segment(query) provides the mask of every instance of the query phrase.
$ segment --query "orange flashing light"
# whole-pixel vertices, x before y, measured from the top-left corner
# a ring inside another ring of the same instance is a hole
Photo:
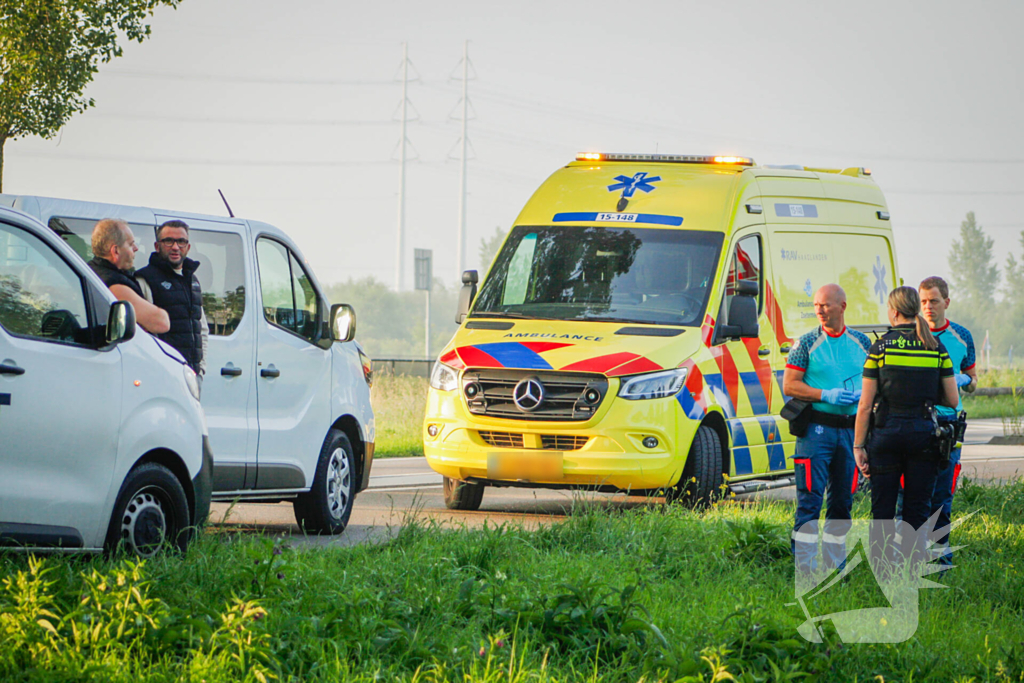
[[[755,165],[753,159],[747,157],[733,156],[675,155],[669,154],[641,154],[584,152],[576,155],[576,161],[620,161],[674,163],[718,164],[751,166]]]

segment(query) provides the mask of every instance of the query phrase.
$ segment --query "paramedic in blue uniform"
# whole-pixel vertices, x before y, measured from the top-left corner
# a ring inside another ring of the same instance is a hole
[[[921,281],[919,288],[923,317],[927,320],[932,334],[942,343],[950,357],[957,386],[960,391],[973,392],[977,387],[977,377],[974,342],[971,333],[965,328],[947,319],[946,312],[950,302],[948,285],[941,277],[933,276]],[[939,512],[935,528],[940,529],[949,525],[951,517],[951,504],[957,486],[960,470],[961,442],[957,441],[951,454],[948,466],[938,472],[931,504],[932,513]],[[954,422],[963,408],[961,401],[954,410],[945,406],[937,406],[940,421]],[[949,537],[946,533],[937,541],[941,549],[948,549]],[[939,560],[940,564],[951,565],[951,557],[944,551]]]
[[[792,547],[798,569],[806,571],[815,569],[818,539],[817,526],[826,490],[828,494],[824,532],[822,538],[824,560],[828,569],[837,566],[845,559],[845,536],[850,527],[851,510],[857,477],[853,449],[855,415],[861,387],[861,375],[871,341],[861,333],[845,326],[846,294],[837,284],[826,284],[816,291],[813,302],[820,327],[802,336],[788,356],[783,383],[784,395],[812,403],[811,423],[806,434],[797,438],[794,464],[797,492],[797,506],[792,542]]]
[[[854,448],[858,466],[862,474],[871,478],[872,516],[874,520],[895,520],[901,478],[905,483],[902,521],[921,531],[929,517],[940,459],[936,443],[935,424],[930,414],[932,408],[941,404],[953,409],[959,401],[951,360],[942,343],[931,334],[927,321],[920,314],[919,291],[911,287],[898,287],[891,292],[888,299],[890,330],[873,343],[864,366],[863,392],[858,408]],[[920,533],[901,540],[904,558],[914,557],[926,547]],[[874,411],[874,424],[868,441],[868,425]]]

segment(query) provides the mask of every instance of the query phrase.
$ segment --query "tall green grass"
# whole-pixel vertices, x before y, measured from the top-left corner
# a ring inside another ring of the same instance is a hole
[[[591,506],[581,499],[564,522],[529,531],[515,524],[456,530],[409,519],[388,544],[294,550],[273,539],[208,533],[184,555],[169,555],[145,563],[119,558],[34,558],[0,553],[0,681],[485,681],[993,681],[1024,681],[1024,480],[999,489],[966,484],[954,515],[981,510],[958,530],[954,542],[966,544],[956,568],[942,580],[950,589],[922,591],[920,629],[908,642],[892,645],[809,644],[795,633],[804,616],[793,606],[792,568],[787,549],[793,504],[727,502],[701,513],[665,506]],[[863,516],[867,503],[860,499],[855,512]]]
[[[426,378],[386,374],[375,375],[371,393],[371,402],[375,411],[376,430],[375,457],[423,456],[422,428],[425,411],[428,382]]]

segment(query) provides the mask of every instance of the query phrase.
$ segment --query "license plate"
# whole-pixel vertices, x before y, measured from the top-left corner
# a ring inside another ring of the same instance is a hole
[[[561,453],[550,451],[512,451],[508,452],[494,452],[488,453],[487,461],[488,465],[488,477],[492,479],[509,480],[542,481],[560,481],[563,477],[563,459]]]

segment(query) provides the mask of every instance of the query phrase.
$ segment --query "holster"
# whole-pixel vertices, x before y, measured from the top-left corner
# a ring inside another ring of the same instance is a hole
[[[955,422],[939,422],[938,414],[933,405],[929,404],[926,409],[934,427],[934,434],[933,449],[940,472],[949,466],[952,452],[956,444],[959,419]]]
[[[783,407],[780,412],[780,417],[788,421],[790,434],[796,437],[802,437],[806,435],[810,424],[812,410],[811,403],[800,399],[792,398]]]

